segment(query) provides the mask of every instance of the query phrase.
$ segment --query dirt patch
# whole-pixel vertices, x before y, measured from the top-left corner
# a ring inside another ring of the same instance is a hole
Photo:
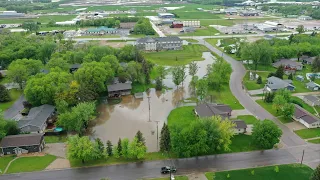
[[[20,157],[27,157],[40,156],[44,156],[47,154],[43,152],[37,152],[35,153],[21,154],[17,156]]]

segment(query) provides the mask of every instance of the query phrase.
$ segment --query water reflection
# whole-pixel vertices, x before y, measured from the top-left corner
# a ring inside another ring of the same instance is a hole
[[[116,144],[119,138],[127,138],[132,139],[139,129],[145,137],[147,146],[149,152],[157,151],[157,126],[156,122],[159,122],[158,131],[160,133],[163,123],[166,122],[168,116],[171,110],[179,106],[181,100],[191,97],[194,91],[188,87],[192,78],[188,75],[184,82],[184,86],[176,87],[172,81],[172,75],[167,75],[163,82],[165,86],[171,88],[171,90],[159,91],[155,91],[155,89],[151,89],[148,93],[144,93],[142,99],[137,99],[132,96],[123,96],[120,104],[110,105],[101,104],[98,108],[99,115],[96,121],[92,124],[88,132],[88,135],[101,138],[103,142],[111,140],[113,144]],[[204,61],[198,61],[199,70],[196,75],[200,78],[206,75],[206,68],[208,64],[212,64],[214,61],[213,56],[208,52],[203,53]],[[149,118],[149,106],[148,97],[150,97],[150,121]]]

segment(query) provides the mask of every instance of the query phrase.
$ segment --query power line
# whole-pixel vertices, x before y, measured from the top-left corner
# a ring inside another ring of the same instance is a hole
[[[151,108],[150,103],[150,98],[152,97],[148,96],[148,98],[147,96],[148,100],[149,114],[149,122],[151,122],[151,117],[150,112]]]

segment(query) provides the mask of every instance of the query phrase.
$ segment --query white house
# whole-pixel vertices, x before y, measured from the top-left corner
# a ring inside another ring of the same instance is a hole
[[[319,128],[320,126],[320,119],[311,114],[304,109],[298,105],[295,104],[295,111],[293,117],[293,119],[299,122],[308,128]]]
[[[235,126],[234,127],[234,132],[235,134],[246,133],[247,124],[243,121],[241,120],[235,120],[231,122],[234,122]]]

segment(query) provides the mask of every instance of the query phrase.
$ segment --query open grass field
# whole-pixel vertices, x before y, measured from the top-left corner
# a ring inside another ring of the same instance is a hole
[[[202,52],[207,52],[209,51],[206,47],[202,45],[195,44],[193,45],[183,46],[183,50],[171,51],[152,52],[148,52],[144,54],[145,58],[156,64],[160,65],[169,66],[173,66],[184,65],[188,64],[193,61],[199,61],[204,60],[202,57]]]
[[[194,107],[192,106],[187,106],[183,107],[180,107],[172,110],[169,115],[167,119],[168,124],[169,126],[178,125],[182,126],[190,124],[193,121],[197,119],[197,118],[194,112]]]
[[[220,32],[216,29],[212,27],[203,27],[200,29],[198,29],[194,32],[184,33],[178,35],[180,36],[213,36],[217,33],[218,33]]]
[[[175,180],[188,180],[188,177],[186,176],[174,176]],[[161,177],[163,178],[158,178],[144,179],[142,180],[169,180],[169,177]]]
[[[150,88],[154,88],[156,86],[153,84],[147,84],[149,85],[137,83],[135,82],[136,83],[132,83],[132,88],[131,92],[132,94],[141,92],[145,92],[146,90]]]
[[[313,170],[309,167],[305,165],[293,164],[289,164],[287,165],[278,165],[279,171],[280,172],[275,172],[275,166],[271,166],[255,168],[237,170],[227,171],[218,172],[214,173],[210,172],[205,174],[208,180],[212,180],[214,176],[214,180],[282,180],[286,179],[291,180],[309,180],[311,174],[312,174]],[[254,175],[252,175],[253,170],[254,171]]]
[[[320,144],[320,138],[318,139],[308,140],[308,142],[316,144]]]
[[[257,81],[255,80],[250,80],[250,73],[248,70],[243,80],[244,84],[244,86],[245,86],[247,90],[253,90],[262,89],[267,81],[267,77],[269,73],[270,72],[257,72],[256,75],[257,73],[260,77],[261,75],[262,80],[262,84],[257,84]]]
[[[41,156],[25,157],[21,157],[16,160],[12,162],[8,169],[6,173],[12,173],[27,172],[44,170],[46,167],[56,159],[56,157],[52,155],[44,155],[46,156]]]
[[[252,140],[252,136],[251,135],[239,134],[240,135],[236,135],[231,139],[232,143],[230,147],[230,151],[228,152],[222,152],[225,153],[243,152],[258,150],[260,150],[257,146],[253,144]]]
[[[2,174],[7,166],[9,162],[15,158],[14,156],[3,156],[5,157],[0,157],[0,174]]]
[[[50,27],[45,26],[47,25],[42,25],[39,27],[39,31],[45,31],[60,30],[75,30],[80,29],[75,26],[64,26]]]
[[[44,136],[44,139],[47,144],[50,143],[57,143],[66,142],[67,140],[67,136],[62,135],[60,136]]]
[[[26,19],[0,19],[0,23],[3,24],[21,23],[25,22],[23,21],[28,21],[30,20],[42,23],[47,23],[51,21],[59,22],[62,21],[66,21],[74,19],[77,16],[75,15],[47,15],[45,16],[41,16],[37,18]]]
[[[320,137],[320,128],[315,128],[311,129],[304,129],[295,131],[296,134],[300,136],[300,137],[304,139],[313,138]]]
[[[277,112],[272,107],[272,103],[267,103],[262,100],[257,100],[256,102],[260,105],[266,110],[270,113],[275,116],[278,116]]]
[[[226,104],[230,106],[233,110],[240,109],[244,109],[242,105],[239,102],[234,96],[231,91],[229,87],[229,84],[222,86],[220,92],[218,92],[214,90],[209,90],[208,96],[209,95],[210,97],[211,95],[214,102]]]
[[[92,39],[103,38],[120,38],[120,36],[118,35],[104,35],[100,36],[78,36],[74,38],[88,38]]]
[[[208,12],[200,11],[183,12],[181,11],[171,11],[173,12],[178,16],[177,18],[181,19],[185,19],[189,20],[194,19],[196,20],[201,19],[220,19],[220,15],[213,14]]]
[[[242,116],[237,116],[237,118],[236,119],[245,121],[247,125],[248,124],[254,124],[260,121],[254,116],[252,115],[240,115]]]
[[[146,35],[142,34],[131,34],[127,37],[137,38],[141,38],[146,37]],[[147,35],[150,37],[159,37],[159,35],[157,34],[155,35]]]
[[[0,103],[0,108],[3,112],[4,111],[11,107],[18,98],[22,95],[22,91],[20,90],[12,89],[8,92],[10,93],[11,101],[3,103]]]

